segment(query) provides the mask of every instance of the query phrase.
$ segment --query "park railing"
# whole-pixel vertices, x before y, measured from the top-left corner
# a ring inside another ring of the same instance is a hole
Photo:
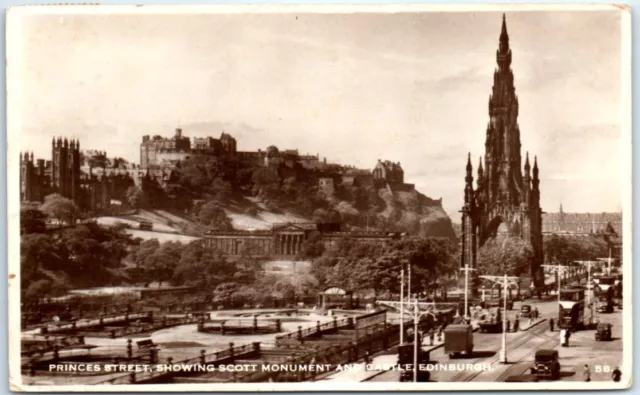
[[[40,328],[40,335],[75,332],[82,332],[85,336],[114,338],[145,333],[179,325],[195,324],[207,319],[201,317],[187,316],[188,315],[173,317],[164,316],[155,320],[152,312],[147,312],[143,313],[127,314],[108,317],[102,317],[90,320],[81,320],[63,324],[55,325],[48,325]],[[126,325],[119,328],[118,324]]]
[[[270,333],[276,333],[280,332],[282,327],[280,319],[270,320],[263,319],[259,320],[255,315],[252,319],[213,319],[206,322],[203,320],[199,321],[197,330],[200,332],[209,333],[216,332],[222,335],[240,333],[250,333],[255,334],[259,333],[263,334]]]
[[[62,336],[58,337],[52,336],[47,336],[33,335],[32,337],[24,336],[21,340],[21,355],[43,354],[52,351],[56,348],[62,349],[63,348],[76,346],[85,344],[85,336],[83,335]]]
[[[370,356],[379,351],[384,350],[399,342],[399,326],[392,325],[373,333],[368,334],[354,341],[350,341],[346,344],[332,345],[309,350],[303,353],[282,359],[282,365],[301,366],[321,365],[330,368],[316,369],[304,369],[300,371],[286,371],[285,369],[276,371],[264,371],[249,372],[245,374],[238,374],[227,381],[232,382],[293,382],[310,381],[320,375],[329,373],[339,365],[354,362],[366,356]]]
[[[235,347],[233,343],[229,343],[229,347],[226,349],[207,354],[205,350],[201,350],[200,355],[196,357],[175,361],[171,358],[167,358],[167,365],[178,365],[182,366],[189,365],[214,365],[231,362],[237,358],[246,358],[251,356],[260,354],[260,342],[253,343]],[[177,373],[167,369],[161,370],[154,370],[146,372],[125,374],[97,383],[98,384],[118,385],[119,384],[134,384],[151,383],[165,380]],[[184,374],[184,372],[179,373]]]
[[[325,333],[330,332],[334,332],[340,329],[350,329],[354,328],[354,321],[353,317],[344,318],[339,320],[334,316],[332,321],[322,324],[317,320],[316,325],[304,329],[299,325],[297,331],[292,331],[276,337],[275,344],[279,345],[291,340],[303,341],[309,337],[320,336]]]
[[[61,333],[97,327],[105,326],[110,324],[127,323],[133,320],[153,319],[153,313],[126,313],[121,315],[109,316],[102,316],[98,318],[83,320],[77,320],[69,323],[59,324],[48,324],[40,327],[40,333],[44,335],[49,334]]]

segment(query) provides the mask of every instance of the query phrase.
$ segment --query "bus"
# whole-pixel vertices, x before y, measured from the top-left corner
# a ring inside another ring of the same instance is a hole
[[[567,329],[574,331],[584,328],[585,324],[585,292],[583,288],[579,287],[572,288],[567,288],[560,291],[558,327],[562,329]]]
[[[608,303],[612,301],[615,295],[616,282],[616,278],[613,276],[601,276],[598,283],[595,288],[596,292],[596,296],[599,300],[600,303]]]

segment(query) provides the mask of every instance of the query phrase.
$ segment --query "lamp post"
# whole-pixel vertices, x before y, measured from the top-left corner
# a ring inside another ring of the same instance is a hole
[[[418,324],[420,316],[419,317],[418,311],[419,307],[418,302],[418,298],[416,298],[414,306],[414,348],[413,381],[417,383],[418,361],[418,351],[420,347],[421,350],[421,344],[419,347],[418,343],[419,338],[418,333]]]
[[[561,275],[568,270],[569,266],[559,265],[540,265],[549,270],[553,273],[557,273],[557,289],[558,311],[558,326],[560,329],[561,317],[561,307],[560,302],[561,296],[560,298],[561,288]],[[561,337],[560,341],[562,342],[563,340]]]
[[[509,286],[517,284],[518,278],[513,276],[508,276],[505,274],[502,276],[480,276],[480,277],[488,280],[503,286],[504,313],[502,316],[503,329],[502,332],[502,346],[500,354],[500,362],[507,364],[506,341],[506,334],[507,294]]]
[[[575,262],[587,267],[587,292],[588,302],[587,302],[590,307],[591,312],[590,321],[593,322],[594,314],[594,307],[592,304],[592,299],[593,299],[592,295],[594,292],[594,287],[591,281],[591,270],[592,266],[598,263],[598,261],[575,261]]]
[[[414,302],[414,348],[413,381],[417,383],[417,377],[419,368],[418,363],[418,350],[421,349],[421,345],[418,344],[418,325],[420,318],[424,315],[429,314],[433,314],[432,312],[435,308],[435,302],[427,306],[427,311],[423,312],[419,312],[418,297]]]
[[[401,268],[401,273],[400,277],[401,277],[400,300],[400,342],[401,346],[403,344],[404,336],[404,264]]]
[[[408,302],[411,302],[411,265],[409,264],[407,265],[408,269],[408,281],[407,292]]]
[[[470,268],[468,264],[465,264],[465,267],[460,269],[461,270],[465,272],[465,282],[464,303],[464,316],[465,320],[468,320],[468,287],[469,289],[468,282],[468,277],[469,271],[473,271],[476,269]]]
[[[568,266],[560,265],[540,265],[543,267],[547,269],[553,273],[557,273],[557,289],[558,305],[558,309],[560,309],[560,303],[559,305],[560,300],[561,280],[561,278],[562,274],[566,272],[569,268]]]

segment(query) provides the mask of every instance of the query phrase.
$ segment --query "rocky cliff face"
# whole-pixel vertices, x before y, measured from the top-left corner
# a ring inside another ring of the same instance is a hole
[[[355,209],[352,203],[344,200],[331,199],[331,205],[333,209],[339,212],[345,223],[353,228],[362,228],[362,217],[369,217],[367,228],[381,228],[404,232],[425,237],[445,237],[454,240],[456,237],[451,220],[443,209],[441,199],[434,200],[415,190],[405,191],[395,191],[390,188],[381,188],[370,191],[378,198],[375,208],[365,211]],[[360,218],[359,222],[353,219]]]
[[[405,230],[410,233],[426,237],[444,237],[455,239],[455,235],[451,221],[443,208],[441,199],[434,200],[426,196],[415,190],[410,192],[394,191],[390,191],[386,189],[380,189],[378,193],[388,207],[382,213],[397,230]]]

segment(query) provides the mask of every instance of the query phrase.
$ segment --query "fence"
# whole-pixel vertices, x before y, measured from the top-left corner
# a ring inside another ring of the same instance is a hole
[[[260,342],[254,342],[254,343],[241,346],[236,346],[232,343],[229,344],[229,348],[208,354],[205,353],[205,350],[201,350],[200,356],[186,359],[174,362],[172,358],[168,358],[167,365],[213,365],[231,362],[236,358],[246,358],[252,355],[259,355],[260,351]],[[165,381],[177,373],[166,370],[160,371],[153,371],[138,373],[131,373],[116,377],[97,383],[98,384],[138,384]]]
[[[89,328],[100,327],[110,324],[123,323],[127,323],[132,320],[149,319],[153,318],[153,313],[136,313],[130,314],[126,313],[123,315],[119,315],[107,317],[101,317],[97,319],[83,320],[74,321],[70,323],[54,325],[45,325],[40,328],[41,334],[48,334],[61,333]]]
[[[331,370],[340,365],[356,361],[364,357],[386,349],[399,341],[399,331],[397,326],[391,326],[381,331],[364,336],[357,341],[353,341],[342,345],[335,345],[308,351],[302,355],[287,358],[285,364],[290,366],[331,365]],[[279,382],[293,382],[310,381],[322,374],[327,373],[330,369],[322,370],[305,369],[301,371],[261,371],[251,372],[244,375],[238,375],[228,382],[264,382],[268,381]]]
[[[77,336],[55,337],[45,336],[44,338],[34,335],[34,339],[23,338],[21,341],[21,355],[25,356],[30,356],[36,354],[42,354],[54,351],[54,349],[63,349],[61,348],[76,346],[85,344],[85,336],[81,335]]]
[[[256,316],[252,319],[231,319],[215,320],[205,323],[205,319],[201,319],[198,324],[198,332],[203,332],[207,333],[216,332],[222,335],[230,333],[235,334],[248,333],[255,334],[259,333],[261,334],[276,333],[281,331],[281,322],[279,319],[273,320],[258,320]]]
[[[287,343],[292,340],[303,342],[307,337],[318,336],[328,332],[334,332],[339,329],[354,328],[354,319],[350,317],[339,320],[334,315],[333,321],[322,324],[318,320],[315,326],[304,329],[299,325],[297,331],[290,332],[276,337],[275,344],[279,346]]]

